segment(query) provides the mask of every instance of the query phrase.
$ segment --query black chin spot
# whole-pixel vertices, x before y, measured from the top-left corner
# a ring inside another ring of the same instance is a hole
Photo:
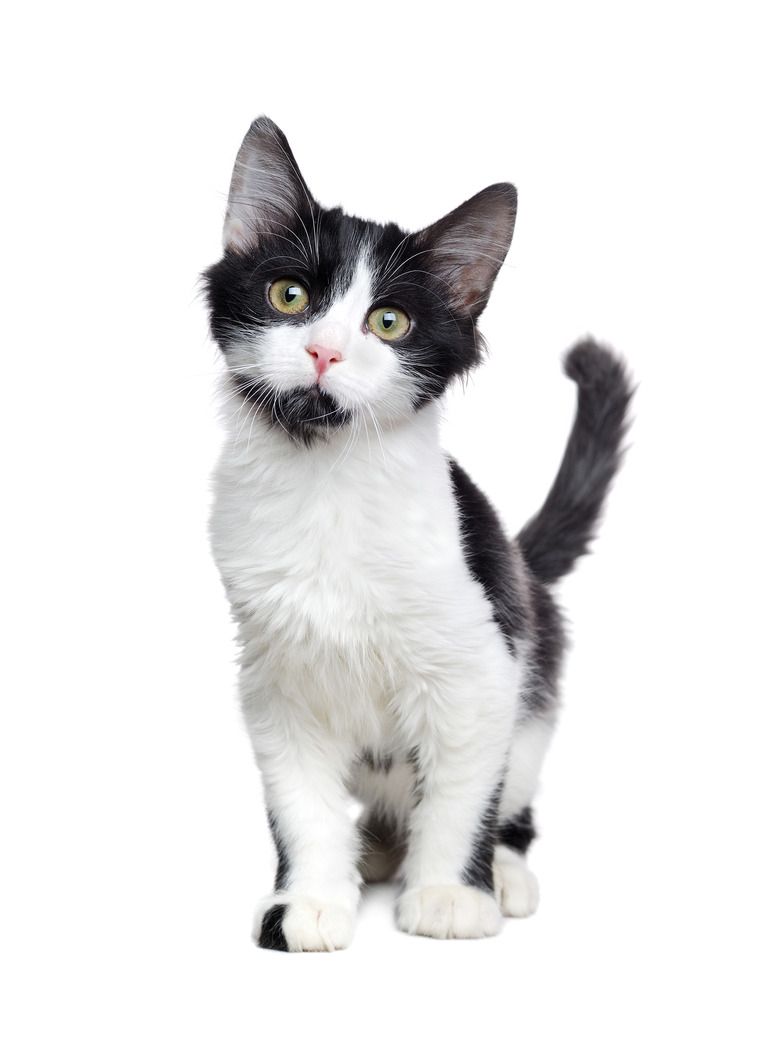
[[[249,382],[239,379],[238,384],[240,390],[247,400],[260,406],[271,424],[280,426],[293,438],[298,439],[307,444],[316,438],[321,437],[350,423],[352,416],[351,411],[339,405],[333,397],[316,384],[285,391],[275,391],[263,382]]]
[[[351,413],[338,405],[335,399],[317,385],[277,394],[272,401],[271,418],[296,433],[308,428],[323,429],[340,428],[351,420]]]

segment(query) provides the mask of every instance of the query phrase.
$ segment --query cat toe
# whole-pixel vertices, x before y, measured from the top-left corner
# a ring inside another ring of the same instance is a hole
[[[502,920],[501,913],[492,895],[469,886],[440,886],[406,891],[399,899],[396,913],[399,928],[409,933],[444,939],[471,939],[496,935],[500,931]]]

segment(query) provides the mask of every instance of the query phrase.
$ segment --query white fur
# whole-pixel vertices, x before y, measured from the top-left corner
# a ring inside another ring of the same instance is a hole
[[[356,413],[358,422],[387,428],[397,421],[409,419],[412,413],[412,377],[404,368],[390,345],[366,329],[365,320],[373,303],[371,271],[365,259],[359,258],[350,288],[334,302],[327,315],[287,325],[281,324],[264,331],[248,332],[243,339],[232,346],[230,368],[247,376],[263,377],[280,391],[288,391],[312,383],[316,376],[315,362],[305,348],[318,343],[337,349],[343,360],[330,366],[322,376],[321,387],[335,398],[338,404]],[[237,427],[234,419],[230,426],[237,429],[237,438],[253,428],[250,408],[248,421],[243,414]]]
[[[493,865],[495,893],[503,914],[509,917],[525,917],[535,913],[539,900],[539,889],[536,877],[528,868],[525,856],[504,845],[498,845],[495,851]]]
[[[400,899],[396,910],[399,927],[410,933],[444,939],[461,938],[478,938],[497,934],[501,927],[501,912],[492,896],[480,890],[465,886],[459,885],[407,891]]]
[[[537,716],[523,720],[516,728],[510,750],[509,761],[499,808],[499,819],[507,819],[531,805],[535,794],[542,764],[552,737],[554,726],[554,717],[549,713],[544,716]]]
[[[232,397],[225,414],[232,430],[216,472],[212,535],[214,553],[240,626],[242,704],[270,807],[296,873],[284,896],[269,897],[260,913],[276,902],[290,903],[282,927],[301,949],[328,949],[348,944],[359,896],[356,829],[348,813],[348,783],[356,759],[364,749],[402,756],[414,751],[425,795],[413,806],[409,786],[400,802],[408,819],[407,891],[399,902],[399,925],[409,931],[438,936],[478,936],[496,933],[501,919],[493,897],[460,884],[479,821],[504,772],[524,665],[508,653],[481,586],[470,575],[461,550],[458,519],[446,457],[439,444],[436,406],[412,413],[401,367],[391,349],[362,326],[370,301],[370,272],[362,262],[351,288],[320,323],[282,327],[261,342],[248,339],[241,347],[241,365],[255,367],[282,389],[313,380],[313,363],[305,348],[316,337],[336,338],[343,357],[323,374],[323,386],[343,405],[368,405],[372,416],[302,449],[281,430],[254,420],[252,406]]]
[[[293,952],[310,951],[335,951],[348,947],[353,938],[355,926],[355,913],[351,908],[341,907],[325,901],[314,900],[304,896],[280,892],[260,904],[255,915],[253,934],[255,938],[259,938],[264,917],[270,907],[278,903],[284,903],[287,907],[282,926],[289,950]]]

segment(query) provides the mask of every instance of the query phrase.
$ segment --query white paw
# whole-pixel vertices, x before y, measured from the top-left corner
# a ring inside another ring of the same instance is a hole
[[[403,930],[410,933],[443,939],[462,938],[478,938],[495,935],[499,932],[502,922],[501,913],[492,895],[472,887],[455,885],[409,890],[400,896],[397,907],[397,925]]]
[[[524,856],[505,846],[500,845],[496,847],[493,865],[493,871],[496,897],[504,914],[509,917],[525,917],[535,913],[539,900],[539,886],[535,875],[529,870]]]
[[[332,951],[346,948],[352,942],[356,919],[354,911],[335,903],[322,901],[295,893],[276,893],[262,902],[256,913],[254,924],[254,938],[260,947],[293,952],[312,951]]]

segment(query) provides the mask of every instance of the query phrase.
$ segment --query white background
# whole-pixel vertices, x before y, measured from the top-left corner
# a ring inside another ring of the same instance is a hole
[[[3,590],[6,601],[2,702],[3,1040],[10,1042],[229,1042],[335,1040],[602,1042],[777,1042],[778,915],[777,448],[780,210],[778,33],[771,3],[394,4],[383,11],[362,3],[33,4],[6,18],[3,34]],[[539,914],[489,941],[445,943],[406,937],[392,929],[392,890],[370,893],[351,950],[331,956],[260,953],[248,941],[251,910],[274,873],[258,783],[235,703],[232,628],[207,545],[208,476],[220,439],[211,391],[219,364],[197,293],[198,273],[219,256],[221,218],[235,152],[252,118],[263,111],[283,126],[315,196],[361,215],[419,228],[494,180],[514,180],[521,198],[515,241],[484,322],[492,357],[465,393],[453,396],[444,440],[491,496],[513,531],[537,508],[553,476],[573,414],[573,388],[560,373],[561,352],[586,331],[615,344],[639,380],[631,449],[594,552],[560,590],[574,637],[565,683],[566,709],[537,806],[541,835],[532,855],[543,888]]]

